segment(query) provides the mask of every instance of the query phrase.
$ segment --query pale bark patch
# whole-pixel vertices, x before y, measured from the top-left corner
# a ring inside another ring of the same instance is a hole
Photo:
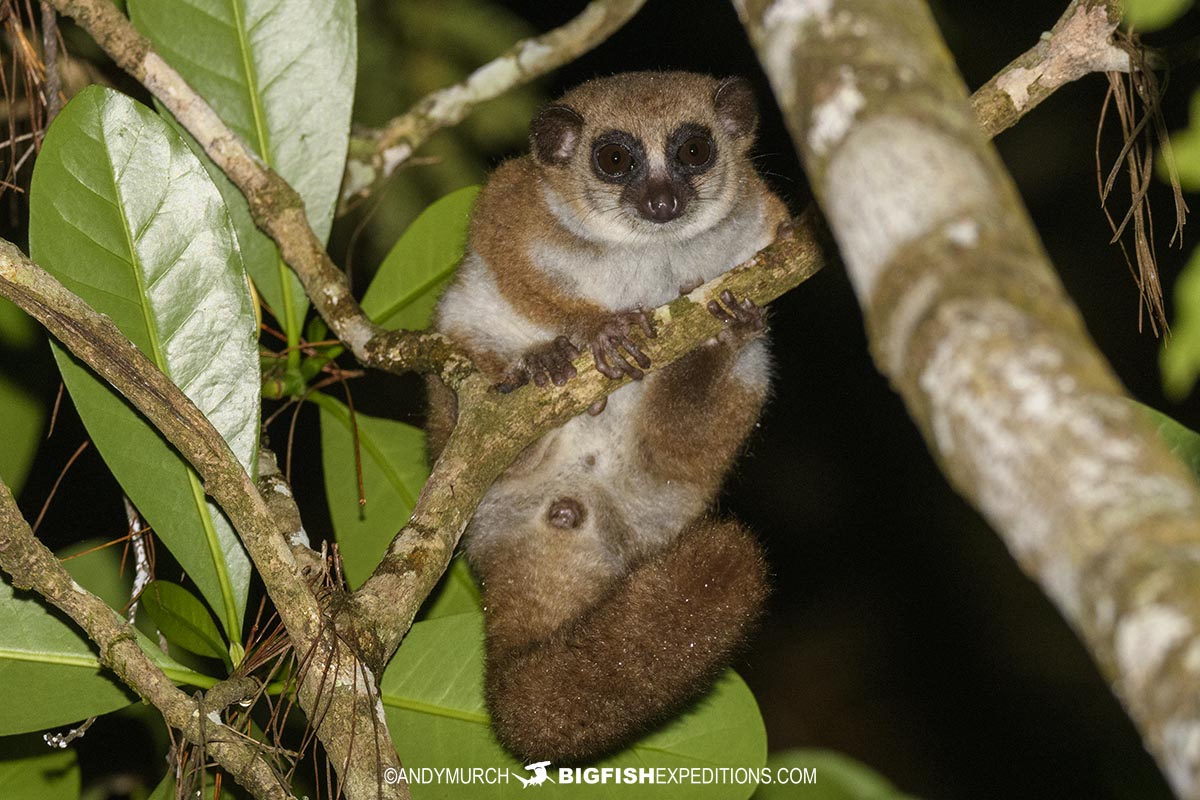
[[[1042,571],[1056,546],[1050,534],[1066,526],[1077,530],[1079,547],[1095,552],[1106,546],[1109,538],[1157,514],[1192,513],[1192,490],[1174,475],[1145,471],[1143,443],[1126,433],[1133,407],[1122,400],[1085,391],[1073,380],[1062,380],[1067,358],[1048,341],[1029,341],[1030,324],[1022,312],[999,301],[964,300],[949,304],[938,311],[938,321],[945,332],[921,372],[918,385],[928,398],[936,447],[976,489],[981,509],[996,526],[1010,532],[1009,545],[1019,559]],[[1078,598],[1061,595],[1058,602],[1077,608]]]
[[[1051,90],[1095,71],[1129,71],[1129,58],[1127,53],[1111,44],[1110,38],[1116,24],[1109,22],[1106,8],[1102,3],[1090,8],[1081,3],[1059,31],[1051,37],[1046,57],[1031,68],[1020,67],[1011,70],[998,79],[996,86],[1008,95],[1016,110],[1022,111],[1030,101],[1030,89],[1036,81],[1042,89]]]
[[[1160,604],[1149,604],[1130,613],[1119,623],[1116,633],[1116,653],[1119,666],[1128,681],[1137,692],[1156,675],[1166,657],[1175,646],[1193,633],[1191,622],[1179,610]]]
[[[1165,774],[1175,794],[1182,798],[1196,797],[1197,787],[1194,777],[1200,760],[1200,721],[1193,719],[1171,719],[1164,725],[1163,732],[1166,761]]]
[[[829,97],[814,107],[809,135],[809,147],[819,156],[824,156],[831,148],[842,140],[858,112],[865,104],[865,99],[858,87],[853,69],[848,66],[842,66],[838,71],[838,81]]]
[[[877,280],[898,249],[966,212],[990,206],[987,174],[971,149],[934,128],[915,120],[884,115],[865,121],[852,130],[832,157],[824,181],[826,188],[825,204],[859,300],[868,306]]]

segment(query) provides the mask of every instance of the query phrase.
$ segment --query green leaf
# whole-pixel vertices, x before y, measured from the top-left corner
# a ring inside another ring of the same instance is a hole
[[[0,738],[0,796],[8,800],[77,800],[81,790],[81,779],[75,749],[51,750],[39,736],[23,736]]]
[[[0,297],[0,347],[5,347],[17,350],[26,350],[32,348],[38,341],[37,332],[38,328],[36,324],[25,312],[5,298]]]
[[[146,800],[175,800],[176,796],[176,784],[173,772],[169,771],[168,772],[149,796]]]
[[[1140,33],[1161,29],[1172,23],[1186,12],[1193,5],[1193,0],[1126,0],[1123,19],[1126,26]]]
[[[492,735],[483,696],[483,615],[476,612],[416,623],[382,678],[381,689],[387,720],[403,764],[429,768],[507,768],[511,774],[528,776],[523,764],[501,749]],[[729,670],[709,695],[677,719],[594,766],[620,768],[736,767],[758,769],[766,760],[765,730],[753,696],[738,675]],[[547,785],[538,786],[539,796],[547,798],[610,797],[670,800],[689,798],[724,798],[745,800],[755,788],[753,783],[661,784]],[[512,796],[513,784],[435,784],[425,797],[487,799]],[[551,779],[557,779],[557,766],[550,767]]]
[[[1134,402],[1155,427],[1159,436],[1168,446],[1174,455],[1186,464],[1195,476],[1200,480],[1200,434],[1188,428],[1167,415],[1143,404]]]
[[[1174,287],[1175,312],[1176,318],[1172,323],[1170,333],[1164,340],[1160,355],[1160,367],[1162,372],[1164,391],[1172,400],[1180,401],[1191,392],[1200,373],[1200,249],[1195,249]]]
[[[347,152],[356,56],[355,4],[347,0],[129,0],[130,16],[162,57],[178,71],[232,129],[273,169],[301,194],[310,225],[322,241],[328,237]],[[308,303],[300,283],[279,256],[275,244],[255,227],[242,194],[204,157],[204,161],[221,190],[236,225],[247,268],[258,289],[289,334],[299,335]]]
[[[817,749],[799,749],[770,754],[767,763],[773,781],[769,784],[764,782],[753,796],[753,800],[791,800],[800,796],[806,800],[913,800],[910,796],[901,793],[884,778],[867,766],[847,756],[833,751]]]
[[[135,699],[109,672],[101,670],[93,645],[67,620],[30,592],[15,592],[8,577],[0,581],[0,709],[0,736],[45,729],[74,722],[124,707]],[[174,681],[206,688],[214,684],[215,679],[188,670],[162,653],[148,638],[138,635],[139,644]]]
[[[118,543],[114,545],[96,537],[64,548],[56,553],[65,568],[76,582],[103,600],[112,608],[119,611],[124,610],[130,600],[133,580],[132,553],[130,557],[130,569],[122,569],[123,544]]]
[[[203,603],[184,587],[164,580],[155,580],[148,584],[139,597],[142,606],[154,622],[156,627],[171,643],[198,655],[221,659],[228,659],[226,646],[216,625]]]
[[[424,447],[424,435],[418,428],[396,421],[356,413],[357,436],[361,459],[365,506],[360,506],[355,463],[354,436],[349,408],[329,395],[315,394],[310,397],[320,408],[321,447],[327,499],[346,577],[351,587],[357,587],[369,576],[382,557],[393,537],[407,521],[428,473]]]
[[[463,613],[482,612],[481,596],[464,558],[456,555],[452,560],[448,568],[418,614],[419,620],[431,620]]]
[[[29,592],[15,593],[7,577],[0,584],[0,706],[6,710],[0,717],[0,735],[28,732],[67,724],[124,707],[134,700],[132,693],[122,687],[110,673],[101,671],[92,645],[68,622],[48,609]]]
[[[0,478],[15,495],[19,494],[35,458],[47,415],[46,410],[32,388],[30,363],[41,359],[42,353],[33,351],[39,340],[36,323],[19,308],[4,298],[0,298],[0,419],[4,420],[4,427],[0,434]]]
[[[46,418],[45,408],[31,391],[0,371],[0,419],[4,420],[4,430],[0,434],[0,478],[9,488],[14,495],[18,495],[31,468],[38,449]]]
[[[1189,127],[1170,133],[1170,151],[1182,188],[1186,191],[1197,191],[1200,187],[1200,90],[1193,92],[1189,106]],[[1157,159],[1155,167],[1159,178],[1165,181],[1171,180],[1166,157]]]
[[[221,198],[194,155],[159,117],[129,98],[106,88],[90,87],[76,96],[56,119],[45,140],[32,180],[30,237],[32,257],[69,288],[114,321],[129,338],[180,387],[210,419],[253,476],[257,457],[260,377],[253,311],[234,233]],[[232,640],[239,640],[250,577],[250,563],[230,525],[214,504],[207,502],[200,479],[168,443],[109,386],[56,344],[54,353],[66,385],[90,435],[121,486],[216,610]]]
[[[470,213],[479,192],[480,186],[469,186],[446,195],[425,209],[402,235],[385,259],[363,298],[362,307],[372,320],[387,328],[417,330],[429,326],[437,297],[464,255]]]

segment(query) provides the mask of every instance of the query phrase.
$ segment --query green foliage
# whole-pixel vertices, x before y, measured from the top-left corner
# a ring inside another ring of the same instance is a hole
[[[1195,91],[1191,98],[1189,108],[1189,124],[1187,128],[1174,132],[1170,136],[1171,151],[1182,188],[1187,191],[1200,191],[1200,91]],[[1169,178],[1165,159],[1158,159],[1156,163],[1160,178],[1165,180]]]
[[[355,4],[350,0],[242,0],[232,3],[222,0],[129,0],[130,15],[159,54],[187,80],[221,117],[264,161],[300,193],[310,223],[322,242],[328,237],[347,151],[356,62]],[[203,154],[204,162],[230,208],[248,270],[263,297],[290,336],[299,336],[308,303],[298,279],[280,258],[274,243],[256,228],[241,194]]]
[[[1165,337],[1160,353],[1160,365],[1164,389],[1167,396],[1177,401],[1184,399],[1192,390],[1200,373],[1200,249],[1196,249],[1192,254],[1186,267],[1177,279],[1173,290],[1175,305],[1175,316],[1169,335]]]
[[[64,567],[76,582],[117,610],[123,610],[131,599],[132,571],[122,569],[122,545],[109,546],[101,539],[89,539],[64,548],[57,553]]]
[[[1172,23],[1186,12],[1193,4],[1193,0],[1126,0],[1123,20],[1126,26],[1140,33],[1161,29]]]
[[[139,596],[142,606],[152,619],[156,627],[170,643],[198,655],[228,660],[221,634],[211,616],[201,601],[185,588],[169,581],[155,580],[148,584]]]
[[[50,750],[40,736],[0,737],[0,796],[6,800],[76,800],[80,794],[80,771],[74,750]]]
[[[0,737],[74,723],[87,717],[123,708],[136,698],[106,670],[101,670],[93,644],[61,614],[48,608],[41,598],[29,592],[15,591],[6,577],[0,583],[0,709]],[[129,599],[130,578],[121,574],[121,547],[96,548],[97,541],[76,544],[60,553],[65,568],[81,586],[102,598],[114,608],[123,608]],[[161,652],[153,643],[139,635],[140,644],[157,664],[175,681],[205,687],[216,683],[212,678],[190,671]]]
[[[4,420],[5,431],[0,446],[0,478],[15,495],[19,494],[35,458],[46,418],[46,411],[39,398],[19,383],[0,373],[0,415]]]
[[[109,673],[101,671],[93,647],[75,628],[56,613],[49,611],[41,600],[26,592],[15,592],[6,578],[0,585],[0,706],[5,710],[0,716],[0,736],[40,730],[74,722],[129,705],[135,697]]]
[[[46,138],[31,181],[31,254],[43,267],[99,311],[106,315],[206,413],[252,475],[257,457],[260,379],[253,313],[235,235],[218,192],[191,151],[159,117],[122,94],[92,86],[75,97],[58,116]],[[122,397],[57,344],[54,353],[67,388],[95,444],[122,487],[220,615],[232,640],[239,640],[250,577],[250,562],[220,509],[208,502],[196,473]]]
[[[1195,476],[1200,480],[1200,434],[1186,427],[1167,415],[1145,405],[1135,403],[1155,426],[1160,437],[1177,457],[1186,464]]]
[[[357,587],[368,577],[381,558],[388,544],[410,516],[417,496],[428,474],[424,450],[424,435],[419,429],[397,421],[356,414],[352,420],[348,407],[330,396],[318,394],[311,397],[320,407],[321,446],[327,498],[346,578],[352,587]],[[364,504],[360,506],[355,454],[355,434],[361,461]]]
[[[383,262],[362,300],[362,308],[372,320],[387,328],[424,329],[429,325],[437,299],[464,254],[470,212],[479,193],[480,186],[468,186],[443,197],[425,209],[406,230]]]
[[[1164,337],[1159,356],[1164,392],[1171,400],[1181,401],[1191,393],[1200,374],[1200,250],[1193,250],[1188,262],[1173,286],[1174,315],[1168,335]],[[1170,138],[1171,149],[1182,188],[1188,191],[1200,191],[1200,90],[1192,95],[1189,126],[1184,130],[1173,133]],[[1164,159],[1159,159],[1161,177],[1166,179]]]
[[[35,347],[39,340],[36,326],[26,314],[7,300],[0,298],[0,370],[0,419],[4,420],[4,430],[0,440],[0,479],[7,485],[14,495],[18,495],[32,465],[46,419],[46,411],[39,399],[24,380],[30,373],[28,364],[36,359]]]
[[[431,620],[458,614],[483,611],[480,591],[476,585],[464,558],[457,555],[451,562],[446,572],[425,603],[418,616],[418,620]]]
[[[491,733],[482,691],[483,661],[483,615],[475,611],[416,623],[380,682],[388,722],[403,764],[428,768],[507,768],[513,774],[526,775],[523,765],[499,747]],[[620,752],[595,764],[599,767],[762,767],[766,756],[765,730],[752,694],[739,677],[730,670],[720,679],[714,691],[677,719]],[[755,787],[736,784],[694,785],[686,784],[665,785],[657,784],[626,785],[620,784],[555,786],[548,784],[538,787],[539,796],[549,798],[590,797],[651,798],[658,800],[678,798],[747,798]],[[413,787],[413,798],[489,798],[510,796],[515,787],[502,784],[434,785]]]
[[[777,780],[768,785],[764,783],[753,796],[753,800],[791,800],[800,796],[806,800],[913,800],[910,796],[900,792],[884,778],[864,764],[837,752],[817,749],[798,749],[771,754],[766,764],[774,776],[782,770],[793,777],[792,782],[784,783]],[[817,777],[814,784],[797,783],[808,770]]]

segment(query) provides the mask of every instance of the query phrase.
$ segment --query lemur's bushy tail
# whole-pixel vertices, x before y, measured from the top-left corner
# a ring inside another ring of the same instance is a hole
[[[757,623],[768,591],[766,569],[761,549],[753,537],[736,522],[704,519],[692,524],[669,547],[635,567],[602,602],[537,644],[506,653],[498,642],[489,639],[486,692],[496,734],[504,746],[518,757],[568,763],[588,760],[622,746],[707,690]]]

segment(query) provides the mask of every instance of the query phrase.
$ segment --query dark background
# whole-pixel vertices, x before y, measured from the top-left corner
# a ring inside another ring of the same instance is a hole
[[[908,792],[931,798],[1037,797],[1154,798],[1170,796],[1136,733],[1070,628],[1010,558],[1002,543],[944,481],[899,400],[868,359],[861,317],[844,271],[834,266],[773,304],[772,324],[778,370],[775,394],[747,457],[740,462],[722,503],[723,511],[747,521],[765,540],[775,572],[776,590],[767,624],[740,669],[757,695],[773,748],[830,747],[866,761]],[[1091,333],[1133,395],[1197,427],[1200,408],[1166,405],[1159,388],[1156,339],[1138,331],[1137,291],[1099,206],[1095,161],[1096,126],[1107,83],[1095,76],[1066,87],[996,141],[1068,290],[1081,307]],[[651,2],[612,40],[551,77],[550,94],[588,78],[631,69],[675,68],[752,77],[764,102],[760,167],[797,212],[809,201],[807,186],[766,84],[729,3]],[[1051,27],[1067,4],[1037,0],[999,3],[937,3],[938,20],[970,88],[978,87]],[[1155,200],[1165,283],[1169,287],[1193,241],[1167,254],[1170,194],[1161,186]],[[567,20],[580,3],[509,2],[541,30]],[[1167,115],[1172,128],[1181,127],[1198,70],[1189,67],[1173,75]],[[1114,126],[1104,148],[1107,169],[1120,143]]]
[[[1068,626],[1012,561],[998,538],[946,485],[899,401],[869,360],[860,314],[845,275],[835,265],[772,305],[772,325],[778,372],[775,396],[722,501],[722,512],[742,518],[760,534],[770,553],[776,588],[769,617],[751,650],[737,666],[757,694],[773,748],[828,747],[866,762],[912,794],[930,798],[1165,798],[1170,796],[1132,726]],[[1200,405],[1170,406],[1161,395],[1157,366],[1158,340],[1138,328],[1138,293],[1100,209],[1096,186],[1095,133],[1107,82],[1096,75],[1064,88],[997,141],[1066,287],[1080,306],[1090,331],[1134,396],[1200,428]],[[751,77],[763,102],[760,167],[797,213],[808,203],[808,190],[766,84],[728,2],[653,0],[611,41],[539,83],[547,97],[587,78],[628,70],[673,68]],[[936,5],[940,25],[970,87],[978,87],[1054,23],[1067,1],[1023,0],[1003,3],[944,2]],[[116,487],[91,449],[69,474],[43,525],[42,535],[55,547],[78,535],[119,535],[125,524]],[[87,434],[66,407],[54,437],[43,447],[20,503],[27,516],[35,517],[67,457]],[[310,534],[328,534],[313,415],[305,410],[298,425],[296,486]],[[420,421],[413,380],[375,377],[355,391],[364,411]],[[585,3],[520,0],[503,4],[540,31],[568,21]],[[1163,283],[1169,288],[1190,248],[1167,251],[1170,192],[1156,186]],[[1191,66],[1174,74],[1165,112],[1171,129],[1182,127],[1198,71]],[[331,253],[370,266],[379,253],[354,238],[354,220],[335,229]],[[108,719],[88,739],[107,739],[128,755],[136,727]],[[361,78],[358,118],[376,122],[406,108],[365,104]],[[89,771],[111,769],[112,749],[82,751]],[[46,401],[53,400],[54,380],[45,363],[20,367],[44,378]],[[22,204],[9,199],[5,227],[19,237]],[[483,154],[490,165],[518,151],[512,141]],[[1113,127],[1103,148],[1106,169],[1121,144]],[[389,3],[363,0],[364,26]],[[162,764],[147,757],[133,767],[160,773]],[[404,87],[405,73],[395,69],[381,78]],[[1165,37],[1172,41],[1195,29],[1184,24]],[[138,89],[114,74],[118,86],[136,95]]]

